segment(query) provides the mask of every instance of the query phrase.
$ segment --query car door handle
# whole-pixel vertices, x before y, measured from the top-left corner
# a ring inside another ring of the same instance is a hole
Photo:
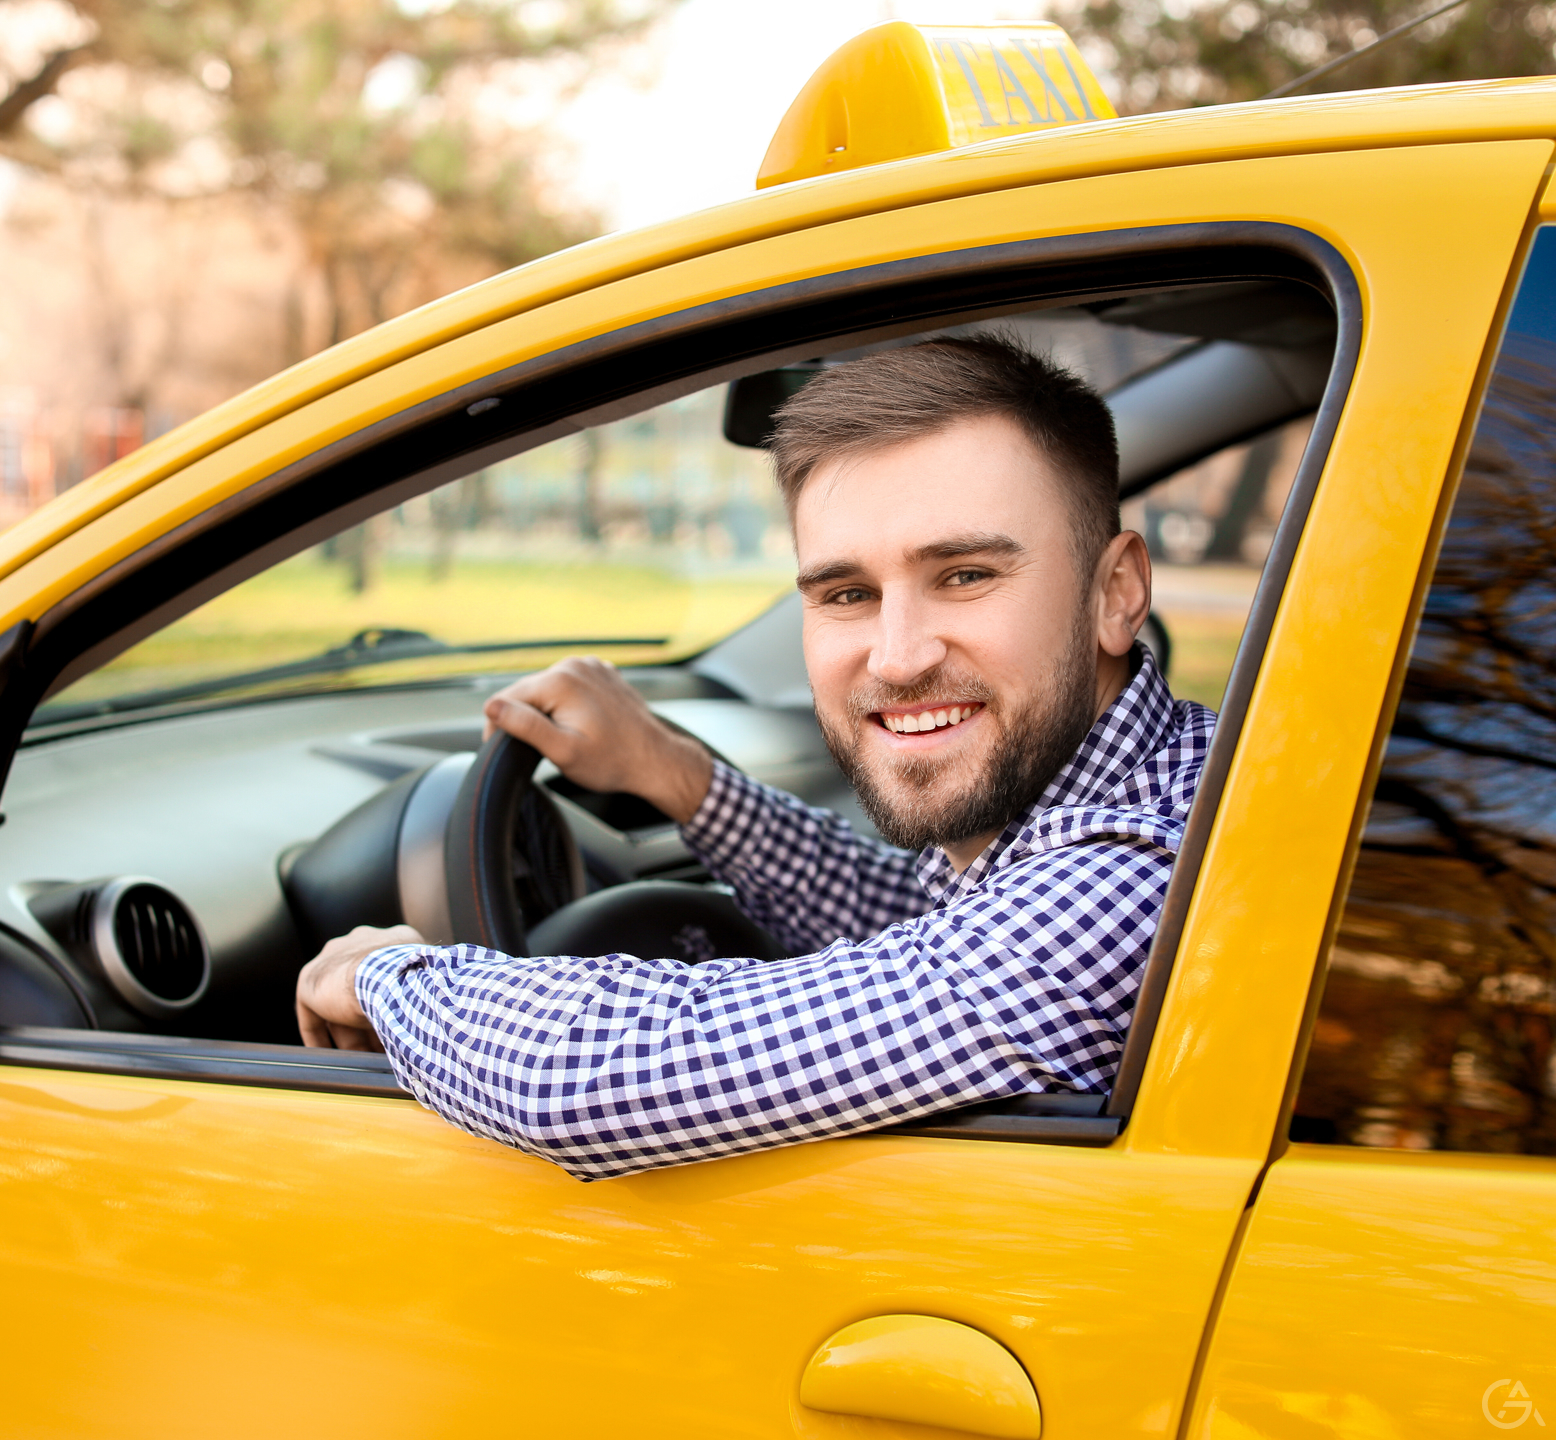
[[[809,1360],[800,1382],[800,1401],[815,1410],[935,1426],[1010,1440],[1038,1440],[1043,1420],[1036,1390],[1019,1361],[1008,1349],[980,1331],[959,1323],[925,1315],[898,1314],[875,1317],[849,1325],[832,1335]]]

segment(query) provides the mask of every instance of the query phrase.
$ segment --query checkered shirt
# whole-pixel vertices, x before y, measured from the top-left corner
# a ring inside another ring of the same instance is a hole
[[[720,959],[694,966],[629,956],[517,958],[472,946],[396,946],[372,953],[357,971],[357,994],[403,1086],[450,1123],[554,1161],[578,1177],[599,1178],[879,1127],[974,1102],[1042,1091],[1105,1092],[1111,1081],[1215,718],[1205,707],[1173,699],[1148,654],[1129,685],[1037,801],[960,875],[937,848],[916,857],[855,834],[844,820],[716,764],[710,792],[682,834],[712,873],[733,887],[742,909],[799,955],[787,960]]]

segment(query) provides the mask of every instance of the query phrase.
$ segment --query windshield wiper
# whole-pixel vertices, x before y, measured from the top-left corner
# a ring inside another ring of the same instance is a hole
[[[362,667],[413,659],[553,648],[652,647],[668,645],[669,637],[554,638],[450,644],[420,631],[390,628],[364,629],[344,644],[298,661],[184,684],[67,705],[43,705],[34,723],[53,724],[178,703],[228,691],[322,675],[342,673]]]

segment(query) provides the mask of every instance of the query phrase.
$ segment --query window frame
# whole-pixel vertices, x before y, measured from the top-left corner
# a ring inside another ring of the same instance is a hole
[[[35,706],[51,693],[228,588],[339,531],[454,478],[590,425],[614,420],[743,374],[836,349],[1011,311],[1110,298],[1182,285],[1258,279],[1291,279],[1320,289],[1336,312],[1337,334],[1330,374],[1237,650],[1216,730],[1147,961],[1115,1083],[1109,1096],[1032,1096],[1000,1112],[983,1106],[875,1132],[1106,1146],[1124,1130],[1133,1108],[1217,809],[1289,573],[1354,377],[1364,322],[1360,286],[1341,253],[1321,237],[1290,224],[1220,221],[1026,239],[860,267],[771,287],[619,328],[473,381],[338,440],[204,511],[112,566],[38,618],[0,635],[0,778],[7,771]],[[0,1032],[0,1063],[361,1094],[403,1095],[383,1058],[206,1040],[19,1028]],[[494,397],[502,403],[471,417],[468,407]]]

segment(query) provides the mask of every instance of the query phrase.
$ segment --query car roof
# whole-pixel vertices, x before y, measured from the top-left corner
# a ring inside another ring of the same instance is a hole
[[[1441,143],[1551,137],[1556,131],[1556,76],[1330,94],[1151,114],[1065,126],[780,185],[681,218],[588,241],[469,286],[322,351],[167,433],[68,490],[0,536],[0,575],[8,574],[82,526],[200,458],[348,384],[487,325],[614,281],[738,245],[902,207],[1060,180],[1240,159]]]

